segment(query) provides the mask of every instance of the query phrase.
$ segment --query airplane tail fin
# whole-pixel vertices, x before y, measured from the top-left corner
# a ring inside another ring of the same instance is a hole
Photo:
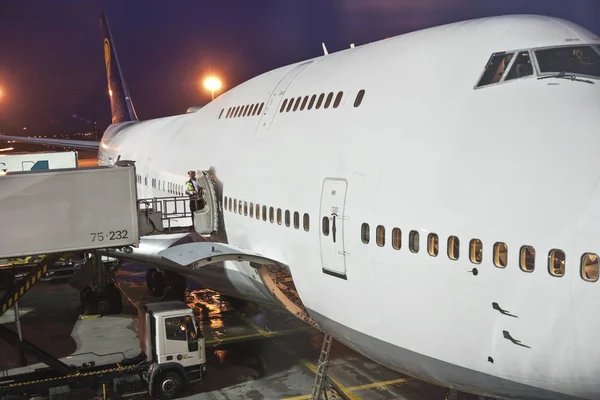
[[[111,122],[113,124],[129,121],[139,121],[133,105],[117,56],[116,50],[105,13],[102,13],[101,20],[104,38],[104,54],[108,84],[108,88],[111,106],[112,117]]]

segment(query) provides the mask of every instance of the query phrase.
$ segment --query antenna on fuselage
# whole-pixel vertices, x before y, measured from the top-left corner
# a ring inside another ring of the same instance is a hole
[[[325,45],[323,41],[322,43],[322,47],[324,52],[324,55],[328,55],[329,54]]]

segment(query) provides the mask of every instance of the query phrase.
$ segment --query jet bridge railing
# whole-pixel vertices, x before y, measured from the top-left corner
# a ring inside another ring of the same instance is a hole
[[[160,233],[172,232],[174,230],[184,228],[191,228],[191,214],[189,206],[189,196],[168,196],[164,197],[157,197],[138,200],[138,206],[141,217],[140,220],[140,226],[143,234]]]

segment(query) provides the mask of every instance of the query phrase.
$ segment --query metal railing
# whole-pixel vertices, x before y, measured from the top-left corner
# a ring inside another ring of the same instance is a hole
[[[166,197],[158,197],[138,200],[138,206],[140,211],[151,211],[160,212],[163,228],[166,231],[170,231],[176,228],[189,228],[192,226],[191,222],[191,213],[189,207],[189,196],[168,196]],[[173,225],[176,220],[186,220],[186,224],[179,224]]]

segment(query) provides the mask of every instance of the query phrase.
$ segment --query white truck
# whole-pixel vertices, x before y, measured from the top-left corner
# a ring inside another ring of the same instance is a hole
[[[75,150],[68,152],[38,153],[8,154],[0,154],[0,173],[19,171],[33,171],[53,169],[78,168],[78,154]]]
[[[179,300],[141,305],[138,310],[138,334],[141,350],[139,355],[113,364],[96,365],[93,361],[79,366],[67,365],[29,342],[20,340],[17,333],[0,324],[0,337],[34,355],[39,360],[47,364],[50,368],[37,370],[31,373],[0,377],[0,400],[5,400],[17,398],[25,400],[47,396],[51,399],[66,398],[70,389],[83,388],[91,388],[98,391],[105,398],[119,398],[128,397],[145,392],[158,399],[174,399],[181,395],[183,390],[189,383],[206,379],[206,359],[204,338],[200,328],[200,321],[194,317],[193,311],[184,303]]]

